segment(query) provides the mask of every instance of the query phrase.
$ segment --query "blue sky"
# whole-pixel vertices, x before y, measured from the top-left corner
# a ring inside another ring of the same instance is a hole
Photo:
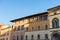
[[[0,0],[0,24],[13,24],[10,22],[9,21],[14,19],[23,17],[29,15],[35,14],[41,12],[47,11],[47,9],[52,7],[60,5],[60,0]]]

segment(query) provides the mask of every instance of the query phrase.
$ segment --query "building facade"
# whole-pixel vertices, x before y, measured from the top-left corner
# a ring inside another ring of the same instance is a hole
[[[20,18],[13,20],[10,21],[13,22],[13,26],[12,39],[13,37],[16,38],[16,40],[60,40],[60,6],[55,6],[57,7],[49,8],[47,11],[47,12],[40,13],[28,16]],[[14,36],[15,36],[16,37],[14,37]]]
[[[11,31],[12,29],[10,25],[1,24],[0,29],[0,40],[11,40]]]
[[[50,30],[50,36],[51,34],[50,39],[53,40],[60,40],[60,6],[57,6],[49,9],[48,10],[49,16],[48,14],[49,18]]]

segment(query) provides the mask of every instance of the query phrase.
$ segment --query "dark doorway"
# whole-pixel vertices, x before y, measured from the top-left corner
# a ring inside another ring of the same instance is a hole
[[[52,39],[53,40],[60,40],[60,35],[58,33],[54,33],[56,34],[53,34]]]

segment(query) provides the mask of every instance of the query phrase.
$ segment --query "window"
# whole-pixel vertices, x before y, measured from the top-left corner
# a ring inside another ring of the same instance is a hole
[[[26,27],[26,31],[28,31],[28,27]]]
[[[18,36],[17,35],[17,40],[18,40]]]
[[[32,31],[34,31],[34,27],[32,27]]]
[[[40,40],[40,35],[38,34],[37,38],[38,37],[37,39]]]
[[[24,30],[24,25],[22,25],[21,28],[21,30]]]
[[[5,39],[8,40],[8,38]]]
[[[39,20],[42,21],[42,16],[40,16]]]
[[[56,18],[55,17],[52,21],[52,27],[55,28],[59,28],[59,20]]]
[[[23,40],[23,36],[21,34],[21,40]]]
[[[26,40],[27,40],[28,36],[26,34]]]
[[[19,31],[20,30],[20,26],[16,27],[16,30]]]
[[[56,13],[55,11],[54,15],[58,14]]]
[[[32,34],[31,39],[32,40],[33,40],[34,36]]]
[[[45,40],[49,39],[48,38],[48,34],[45,34]]]
[[[6,35],[9,35],[9,33],[8,31]]]
[[[20,26],[18,26],[17,30],[20,30]]]
[[[48,30],[48,25],[45,25],[45,29]]]
[[[40,26],[38,26],[38,31],[40,31]]]
[[[48,15],[44,15],[43,18],[43,20],[47,20],[48,19]]]

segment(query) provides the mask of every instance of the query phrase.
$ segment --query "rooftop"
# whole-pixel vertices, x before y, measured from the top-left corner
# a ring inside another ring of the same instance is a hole
[[[60,9],[60,5],[58,6],[57,6],[47,9],[48,11],[54,9]]]
[[[20,18],[9,21],[11,22],[15,22],[13,21],[21,20],[25,18],[28,18],[39,15],[47,14],[49,12],[42,12],[44,13],[39,13],[27,16]]]

